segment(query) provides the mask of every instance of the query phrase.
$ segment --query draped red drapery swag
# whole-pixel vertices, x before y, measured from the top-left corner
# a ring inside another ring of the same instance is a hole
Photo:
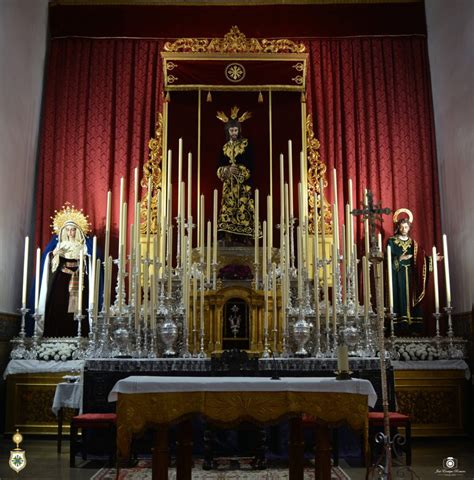
[[[347,180],[352,177],[357,202],[362,201],[364,189],[369,187],[382,205],[394,209],[402,207],[410,208],[414,214],[413,236],[428,250],[435,244],[440,245],[439,193],[434,142],[434,132],[426,38],[419,36],[389,37],[327,38],[304,40],[310,56],[307,83],[307,108],[313,119],[315,136],[321,141],[320,153],[330,172],[335,166],[338,172],[339,214],[342,222],[344,204],[347,200]],[[112,214],[112,229],[118,231],[118,198],[120,178],[126,177],[126,201],[133,202],[133,168],[138,165],[140,173],[148,155],[148,141],[154,134],[155,122],[163,103],[161,57],[164,41],[145,39],[107,39],[64,38],[52,40],[46,81],[36,204],[37,243],[44,247],[51,235],[50,216],[68,200],[87,213],[100,242],[104,235],[107,190],[111,189],[116,200]],[[384,240],[393,233],[390,216],[383,225]],[[274,152],[274,172],[278,172],[278,152]],[[363,229],[358,228],[357,237],[362,239]],[[332,201],[331,185],[326,196]],[[274,212],[276,219],[279,213],[275,203]],[[212,182],[217,179],[209,178],[201,181]]]

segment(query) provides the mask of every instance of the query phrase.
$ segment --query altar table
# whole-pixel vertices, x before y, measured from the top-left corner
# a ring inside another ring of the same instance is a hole
[[[277,380],[266,378],[240,377],[185,377],[131,376],[117,382],[109,395],[109,402],[117,401],[117,456],[120,465],[129,459],[132,436],[150,428],[156,429],[152,466],[154,479],[168,479],[168,446],[167,433],[169,424],[178,423],[177,479],[191,479],[191,455],[192,445],[190,439],[191,427],[190,418],[196,414],[202,414],[208,421],[225,426],[235,425],[243,421],[248,421],[261,425],[276,423],[283,418],[290,418],[289,471],[291,480],[303,479],[303,438],[301,430],[301,414],[306,413],[316,418],[319,429],[317,435],[321,449],[316,467],[320,479],[330,478],[330,455],[328,426],[346,423],[355,430],[362,430],[367,438],[367,408],[375,404],[377,396],[370,382],[362,379],[339,381],[332,378],[284,378]]]

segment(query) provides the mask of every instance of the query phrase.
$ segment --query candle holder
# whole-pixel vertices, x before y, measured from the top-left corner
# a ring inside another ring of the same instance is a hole
[[[452,316],[453,308],[451,305],[447,305],[449,306],[444,307],[445,312],[446,312],[448,323],[448,328],[447,335],[451,340],[451,342],[454,335],[454,334],[452,322]]]
[[[74,319],[77,323],[78,324],[77,329],[77,335],[76,339],[77,347],[73,355],[73,359],[80,360],[84,359],[85,352],[83,348],[82,341],[82,334],[81,330],[82,326],[82,320],[87,317],[80,312],[78,312],[74,315]]]
[[[107,311],[102,311],[98,316],[98,321],[97,319],[98,327],[98,344],[96,350],[94,354],[96,358],[109,358],[111,355],[110,347],[109,326],[109,321],[110,315]]]
[[[34,329],[32,338],[32,342],[29,350],[26,355],[28,359],[34,360],[38,358],[39,344],[38,325],[42,315],[37,312],[37,309],[33,315],[34,323]]]
[[[126,297],[124,285],[125,279],[128,275],[126,272],[122,272],[122,267],[120,259],[114,259],[113,263],[118,266],[118,271],[116,284],[115,291],[116,294],[113,306],[111,308],[114,314],[121,316],[123,308],[126,307]],[[147,259],[143,261],[145,262],[147,261],[151,263],[151,260]]]
[[[156,328],[152,328],[151,325],[148,329],[149,337],[150,339],[149,344],[149,348],[147,358],[153,359],[158,357],[157,356],[156,347],[157,347],[156,336],[157,335]]]
[[[265,328],[264,331],[264,345],[263,349],[262,358],[267,359],[271,357],[271,351],[269,347],[269,338],[268,328]]]
[[[204,329],[200,329],[200,349],[198,354],[197,357],[198,358],[202,359],[207,358],[207,355],[204,348],[204,342],[205,338]]]
[[[352,380],[352,376],[353,372],[349,370],[337,370],[334,372],[336,376],[335,379],[338,380]]]
[[[321,348],[321,338],[322,336],[319,329],[316,334],[315,348],[314,346],[313,356],[316,358],[324,358],[324,355]]]
[[[85,358],[91,358],[93,357],[96,350],[97,344],[96,345],[97,333],[97,328],[98,330],[97,322],[93,322],[92,327],[90,330],[88,337],[89,338],[87,347],[84,354]],[[93,309],[88,309],[89,316],[93,314]]]
[[[282,331],[282,350],[280,356],[282,358],[289,358],[290,356],[289,343],[289,336],[288,329],[286,326]],[[287,321],[286,324],[287,326]]]
[[[25,343],[25,339],[26,335],[25,330],[25,321],[26,315],[29,311],[29,309],[25,307],[20,308],[21,318],[21,324],[18,339],[14,339],[16,344],[11,353],[10,358],[13,359],[23,359],[27,356],[27,351]]]
[[[140,358],[142,357],[142,333],[141,324],[141,320],[139,317],[138,321],[137,328],[135,328],[135,332],[134,339],[135,340],[134,355],[135,357]]]
[[[272,330],[273,334],[273,357],[277,357],[278,355],[278,330],[276,326],[276,318],[275,321],[274,329]]]
[[[252,284],[252,286],[254,290],[260,290],[261,288],[260,282],[259,279],[259,264],[258,262],[254,262],[253,264],[254,268],[254,278]]]
[[[435,337],[437,340],[438,342],[441,338],[440,331],[440,317],[441,315],[439,311],[437,311],[433,313],[433,317],[435,318],[436,326],[436,333]]]

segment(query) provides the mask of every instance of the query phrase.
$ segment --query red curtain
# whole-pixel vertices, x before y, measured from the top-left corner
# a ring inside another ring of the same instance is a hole
[[[125,198],[129,205],[133,204],[133,169],[138,166],[141,177],[142,167],[148,156],[148,141],[154,134],[157,112],[162,110],[162,75],[160,54],[164,43],[157,40],[107,39],[55,39],[51,43],[45,91],[42,133],[36,200],[36,228],[38,244],[44,247],[51,235],[51,214],[68,200],[89,215],[95,233],[101,242],[104,235],[107,191],[112,190],[113,198],[112,229],[118,231],[119,204],[118,199],[121,176],[126,178]]]
[[[352,177],[356,199],[361,201],[365,187],[370,188],[386,208],[408,207],[414,212],[413,236],[428,250],[435,244],[440,245],[439,197],[426,37],[408,36],[403,37],[320,38],[306,41],[310,55],[307,98],[308,112],[313,114],[315,136],[321,141],[320,154],[329,171],[337,167],[340,215],[342,221],[344,203],[347,198],[347,180]],[[162,110],[162,75],[160,54],[164,42],[160,40],[138,39],[96,39],[71,38],[52,40],[46,82],[41,146],[37,190],[37,239],[43,247],[51,236],[50,215],[66,201],[70,201],[88,213],[100,242],[104,230],[107,190],[112,189],[115,199],[112,218],[113,228],[117,230],[119,181],[123,175],[128,181],[126,198],[130,204],[133,198],[133,168],[138,165],[140,174],[148,155],[148,140],[153,136],[157,113]],[[383,226],[385,242],[392,233],[391,217],[387,217]],[[275,132],[282,129],[284,113],[274,117]],[[274,175],[278,175],[278,150],[274,150]],[[176,144],[176,138],[169,138],[169,146]],[[362,238],[362,229],[358,228],[358,237]],[[289,138],[282,133],[284,143]]]
[[[348,179],[352,178],[357,201],[362,202],[365,187],[371,189],[376,199],[393,210],[403,207],[411,209],[414,215],[413,235],[428,251],[435,243],[440,246],[440,220],[439,197],[428,59],[425,38],[417,37],[321,39],[308,42],[310,54],[308,88],[308,109],[313,115],[315,136],[321,141],[320,155],[330,171],[336,167],[338,176],[339,215],[342,220],[344,204],[348,199]],[[382,228],[385,242],[393,232],[391,216],[386,216]],[[362,237],[364,228],[358,228],[358,238]],[[333,198],[330,178],[329,198]]]

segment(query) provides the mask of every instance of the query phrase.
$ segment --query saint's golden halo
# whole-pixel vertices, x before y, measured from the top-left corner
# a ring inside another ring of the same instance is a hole
[[[51,226],[53,229],[53,233],[58,234],[60,233],[62,228],[68,223],[73,223],[77,225],[82,231],[85,236],[91,231],[91,226],[88,220],[88,216],[83,213],[82,209],[78,210],[70,202],[66,202],[60,210],[55,210],[55,215],[50,218],[54,221]]]
[[[406,213],[408,217],[410,224],[413,223],[413,214],[409,209],[405,208],[399,208],[401,209],[397,209],[393,215],[393,223],[397,223],[398,222],[398,218],[401,213]]]

